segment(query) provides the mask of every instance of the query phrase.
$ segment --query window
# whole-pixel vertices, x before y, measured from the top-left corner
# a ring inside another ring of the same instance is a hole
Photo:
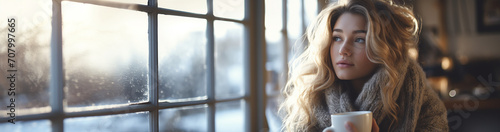
[[[267,55],[266,66],[267,77],[266,86],[266,116],[270,131],[280,131],[282,122],[278,112],[278,108],[280,101],[280,94],[281,90],[286,84],[288,77],[288,62],[304,48],[306,44],[303,39],[302,35],[304,34],[306,27],[318,12],[318,4],[325,4],[314,0],[265,0],[265,15],[266,51]]]
[[[10,82],[6,79],[0,80],[0,106],[10,106],[9,98],[15,98],[15,124],[0,121],[0,127],[15,131],[74,131],[83,129],[93,131],[232,131],[237,130],[256,131],[276,123],[267,121],[273,119],[266,109],[265,101],[275,101],[286,78],[286,63],[291,46],[304,30],[305,14],[293,19],[291,13],[305,12],[304,0],[284,0],[280,1],[260,0],[194,0],[187,2],[175,0],[74,0],[54,1],[50,0],[14,1],[0,0],[0,34],[9,34],[7,18],[16,18],[16,71],[16,96],[6,96]],[[10,120],[8,107],[0,107],[0,120],[5,121]],[[0,61],[7,62],[8,56],[7,47],[2,46]],[[7,75],[12,68],[2,64],[0,68],[1,72]],[[264,4],[278,7],[276,11],[266,6],[264,15]],[[2,37],[0,41],[8,43],[8,38]],[[266,27],[264,31],[264,16],[270,21],[265,21]],[[272,21],[276,21],[271,26],[267,24]],[[267,18],[278,15],[277,19]],[[273,88],[265,85],[276,84]],[[264,80],[267,74],[269,80]]]
[[[6,113],[10,113],[11,109],[5,106],[9,106],[11,103],[10,99],[13,98],[15,109],[12,109],[18,115],[37,114],[50,112],[49,95],[48,84],[49,86],[50,52],[51,22],[50,16],[52,15],[51,8],[51,0],[43,0],[30,2],[22,1],[12,1],[0,0],[0,16],[1,20],[0,33],[1,34],[0,41],[1,46],[0,59],[4,63],[0,65],[0,73],[4,76],[12,74],[15,78],[11,82],[5,78],[0,79],[0,106],[0,117],[8,117]],[[14,47],[11,47],[9,52],[7,44],[8,37],[13,41]],[[12,58],[12,67],[6,63]],[[7,19],[13,20],[9,27]],[[18,70],[15,72],[8,72],[8,70]],[[25,122],[19,124],[33,124]],[[3,119],[2,124],[8,121]],[[7,28],[13,29],[10,32]],[[18,8],[22,6],[25,8]],[[8,93],[15,93],[9,95]]]

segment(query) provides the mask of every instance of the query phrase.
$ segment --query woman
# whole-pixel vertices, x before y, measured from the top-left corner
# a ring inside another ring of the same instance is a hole
[[[348,2],[339,2],[326,8],[320,12],[316,20],[308,28],[306,33],[309,44],[305,51],[291,63],[290,77],[284,90],[285,99],[280,109],[287,113],[283,121],[285,131],[321,131],[325,128],[330,126],[330,114],[354,111],[372,111],[374,123],[372,130],[389,131],[448,131],[447,114],[445,107],[438,97],[426,83],[425,76],[420,66],[408,56],[408,49],[416,44],[419,29],[418,24],[411,10],[393,3],[379,0],[352,0]],[[346,123],[346,129],[356,131],[350,123]]]

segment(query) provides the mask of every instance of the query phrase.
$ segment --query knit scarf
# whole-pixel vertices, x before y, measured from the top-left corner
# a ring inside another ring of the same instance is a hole
[[[317,121],[316,126],[307,131],[321,131],[325,128],[331,126],[331,114],[354,111],[372,111],[373,117],[376,121],[381,131],[414,131],[416,126],[422,102],[423,90],[418,90],[425,86],[425,75],[418,64],[414,61],[409,60],[400,67],[399,71],[404,74],[397,84],[393,96],[398,106],[397,117],[397,121],[392,118],[388,113],[383,111],[382,93],[382,89],[389,81],[387,77],[383,74],[383,70],[377,70],[369,80],[365,84],[362,90],[356,98],[351,98],[353,90],[347,81],[337,81],[329,88],[324,91],[324,99],[319,106],[314,109],[315,116]]]

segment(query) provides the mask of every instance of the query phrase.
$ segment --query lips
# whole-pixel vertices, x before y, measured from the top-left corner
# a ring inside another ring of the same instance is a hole
[[[354,64],[346,60],[341,60],[336,63],[337,66],[342,68],[343,67],[347,68],[348,67],[354,66]]]

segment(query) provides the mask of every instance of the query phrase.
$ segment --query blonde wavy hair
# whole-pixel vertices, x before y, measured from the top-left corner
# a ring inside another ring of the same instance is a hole
[[[308,27],[305,36],[307,40],[308,44],[304,52],[290,63],[289,79],[285,87],[282,92],[285,98],[280,107],[280,111],[284,112],[283,127],[286,131],[308,130],[318,124],[315,115],[314,110],[320,105],[321,99],[324,99],[324,90],[331,87],[338,79],[334,72],[330,56],[330,46],[332,42],[332,29],[340,16],[345,13],[352,13],[361,15],[365,17],[367,21],[366,53],[370,61],[379,65],[379,69],[388,81],[380,84],[387,84],[381,88],[381,95],[383,104],[382,111],[392,119],[397,122],[397,116],[398,106],[396,102],[399,91],[399,87],[402,82],[398,80],[403,74],[399,72],[403,65],[408,59],[407,53],[409,48],[415,45],[419,31],[419,23],[413,14],[412,10],[406,7],[399,6],[389,1],[375,0],[352,0],[347,2],[342,1],[329,5],[319,13],[317,17]]]

